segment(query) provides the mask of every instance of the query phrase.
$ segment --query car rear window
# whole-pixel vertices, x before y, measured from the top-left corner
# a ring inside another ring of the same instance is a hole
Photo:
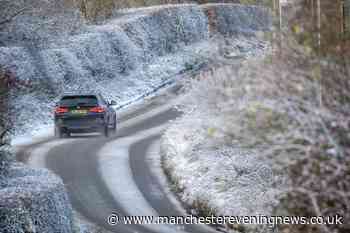
[[[97,106],[98,104],[98,100],[96,96],[90,95],[92,96],[65,96],[60,100],[59,105],[63,107],[83,106]]]

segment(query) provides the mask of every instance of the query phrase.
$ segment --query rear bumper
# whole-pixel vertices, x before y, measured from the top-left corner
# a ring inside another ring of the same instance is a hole
[[[59,118],[55,118],[55,126],[67,131],[71,132],[82,133],[95,132],[99,132],[103,130],[106,124],[103,116],[95,116],[97,117],[93,117],[69,118],[63,118],[65,117]]]
[[[94,127],[78,128],[72,128],[62,127],[62,128],[70,133],[86,133],[101,132],[103,131],[103,127],[101,126],[99,127]]]

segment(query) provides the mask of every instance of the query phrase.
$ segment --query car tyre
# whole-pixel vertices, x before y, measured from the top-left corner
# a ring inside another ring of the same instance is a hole
[[[59,127],[55,127],[55,137],[60,138],[65,138],[70,137],[70,133],[67,131],[66,131]]]
[[[109,129],[107,124],[104,128],[104,135],[106,138],[109,137]]]
[[[62,138],[63,138],[64,134],[63,136],[62,128],[58,127],[55,127],[55,137]]]
[[[115,134],[117,130],[117,122],[115,121],[113,125],[112,131],[114,135]]]

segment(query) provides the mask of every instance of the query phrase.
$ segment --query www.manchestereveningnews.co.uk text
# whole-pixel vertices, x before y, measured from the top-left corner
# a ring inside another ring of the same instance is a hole
[[[211,216],[199,217],[191,215],[185,216],[120,216],[116,213],[112,213],[107,220],[110,225],[124,224],[128,225],[133,224],[167,224],[176,225],[199,224],[215,225],[238,224],[245,224],[268,225],[279,225],[283,224],[292,225],[319,225],[317,224],[326,225],[339,225],[343,224],[343,217],[338,215],[334,216],[330,216],[326,217],[322,216],[305,217],[299,216],[265,216],[261,215],[255,216]]]

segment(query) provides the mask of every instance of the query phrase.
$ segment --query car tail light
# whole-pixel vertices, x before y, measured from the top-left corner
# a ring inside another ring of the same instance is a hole
[[[55,112],[56,114],[60,114],[67,113],[68,112],[68,108],[62,107],[56,107]]]
[[[102,107],[95,107],[93,108],[92,108],[88,111],[96,113],[101,113],[105,112],[105,109]]]

